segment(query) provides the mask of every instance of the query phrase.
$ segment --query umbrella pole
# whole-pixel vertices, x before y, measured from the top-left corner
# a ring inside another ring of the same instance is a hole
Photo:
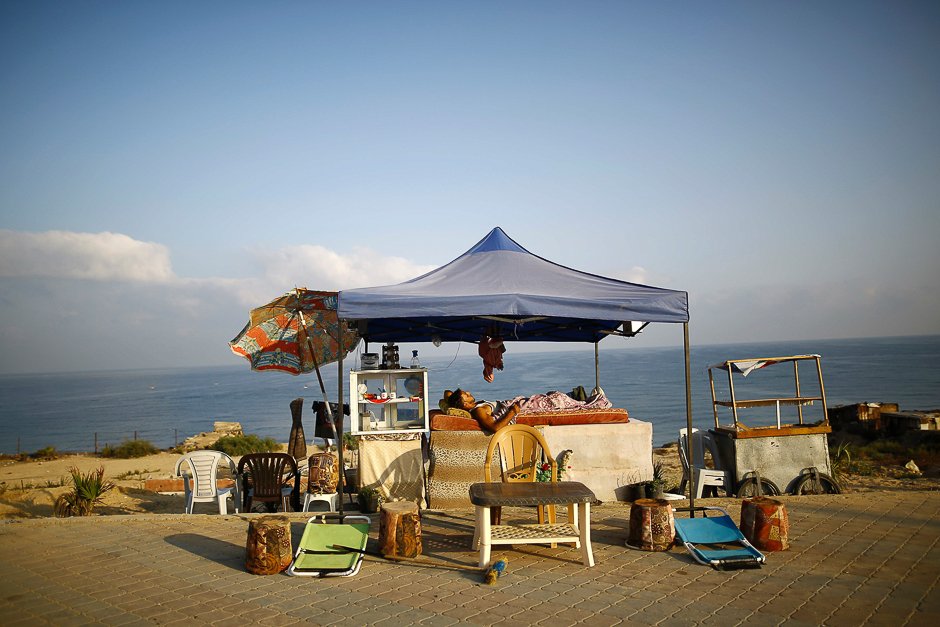
[[[684,337],[685,384],[686,392],[686,403],[687,425],[686,435],[687,439],[687,448],[689,460],[695,460],[692,449],[693,445],[692,430],[693,426],[692,411],[691,382],[690,384],[690,351],[689,328],[688,322],[683,323]],[[690,517],[694,518],[695,496],[695,486],[690,464],[690,494],[689,492]]]
[[[337,490],[339,495],[338,511],[341,523],[344,516],[345,470],[342,433],[342,419],[338,431],[322,376],[315,355],[314,346],[308,334],[307,340],[318,381],[324,401],[328,422],[336,440],[339,469]],[[342,323],[340,322],[339,354],[338,363],[338,397],[341,416],[343,413],[342,407],[343,389],[343,362]],[[306,330],[306,322],[302,311],[298,310],[302,324]]]
[[[335,439],[339,439],[338,437],[332,412],[324,382],[319,368],[313,343],[308,333],[307,336],[307,341],[315,371],[326,408],[328,420]],[[297,311],[304,329],[308,328],[302,311],[298,309]],[[342,352],[342,344],[340,344],[340,349]],[[339,398],[341,403],[342,397]]]
[[[339,440],[339,436],[336,429],[335,422],[331,407],[319,367],[315,357],[313,357],[313,361],[315,370],[326,407],[326,411],[331,430],[335,439]],[[310,343],[311,353],[313,353],[313,347]],[[308,338],[308,343],[310,342]]]

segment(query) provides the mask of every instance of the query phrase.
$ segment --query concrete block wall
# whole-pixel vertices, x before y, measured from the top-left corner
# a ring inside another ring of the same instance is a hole
[[[629,423],[552,426],[543,427],[542,431],[551,452],[557,457],[565,450],[572,450],[571,470],[566,472],[563,479],[581,482],[591,489],[600,501],[625,500],[625,486],[652,480],[652,423],[631,419]]]

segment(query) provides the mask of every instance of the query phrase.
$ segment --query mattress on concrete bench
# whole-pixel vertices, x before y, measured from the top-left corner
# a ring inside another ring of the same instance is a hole
[[[533,426],[551,426],[597,424],[613,424],[630,422],[627,410],[619,408],[608,408],[606,409],[584,409],[550,412],[536,412],[517,415],[516,423]],[[431,410],[430,415],[431,421],[430,425],[431,431],[483,431],[475,419],[446,414],[438,410]]]
[[[539,427],[553,455],[557,458],[565,449],[572,452],[570,466],[563,479],[585,483],[601,501],[625,500],[625,486],[652,479],[652,423],[639,420],[632,420],[627,423],[616,423],[585,425],[551,425]],[[464,431],[435,430],[430,435],[428,481],[429,506],[433,509],[453,509],[470,507],[469,494],[470,485],[484,480],[485,453],[491,437],[477,428]],[[499,467],[492,466],[492,476],[499,477]]]

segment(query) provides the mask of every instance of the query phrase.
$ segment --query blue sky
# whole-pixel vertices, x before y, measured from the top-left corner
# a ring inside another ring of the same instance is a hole
[[[356,2],[2,2],[0,19],[0,373],[238,363],[226,345],[247,320],[247,310],[297,285],[332,290],[397,282],[447,263],[498,225],[533,253],[584,271],[690,292],[692,343],[706,343],[940,333],[940,8],[932,2]],[[650,328],[634,345],[681,344],[680,328]]]

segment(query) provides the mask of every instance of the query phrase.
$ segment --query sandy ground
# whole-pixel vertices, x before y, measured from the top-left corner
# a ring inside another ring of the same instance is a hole
[[[182,513],[183,496],[177,495],[166,495],[143,490],[145,479],[173,477],[176,461],[181,456],[177,453],[162,452],[158,454],[134,459],[107,459],[86,455],[69,455],[50,461],[17,461],[10,459],[0,460],[0,518],[20,518],[49,517],[53,515],[53,502],[58,495],[68,491],[71,486],[70,468],[74,467],[83,473],[94,471],[100,466],[104,467],[105,479],[116,484],[116,488],[105,495],[104,502],[94,510],[98,515],[148,513]]]
[[[116,488],[106,495],[103,503],[96,508],[95,515],[121,515],[149,513],[183,513],[183,498],[181,494],[163,494],[144,490],[146,479],[172,479],[179,453],[162,452],[155,455],[132,459],[107,459],[86,455],[70,455],[49,461],[18,461],[11,459],[0,459],[0,519],[47,517],[53,516],[53,502],[57,496],[69,490],[71,484],[69,469],[74,467],[85,473],[104,467],[105,478],[116,484]],[[915,479],[901,478],[905,473],[903,467],[884,466],[877,473],[867,476],[847,475],[844,486],[846,491],[857,492],[884,490],[940,490],[940,478],[933,473]],[[667,471],[667,489],[677,485],[681,477],[681,467],[675,445],[654,449],[654,460],[664,461]]]

